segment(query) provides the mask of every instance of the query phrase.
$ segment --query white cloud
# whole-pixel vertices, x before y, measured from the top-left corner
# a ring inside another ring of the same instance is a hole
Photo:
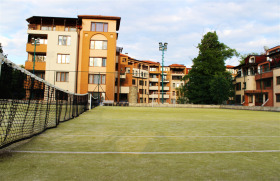
[[[47,2],[40,0],[2,0],[0,6],[0,40],[4,47],[4,51],[8,53],[10,57],[15,57],[16,61],[23,62],[26,58],[25,46],[27,37],[27,23],[25,19],[32,16],[50,16],[75,17],[79,14],[91,14],[115,16],[120,16],[122,19],[119,34],[118,46],[122,46],[126,52],[136,59],[161,61],[161,54],[158,50],[158,42],[161,41],[169,43],[165,58],[167,64],[177,63],[184,64],[188,66],[192,65],[192,59],[197,56],[198,50],[196,47],[203,35],[208,31],[217,31],[220,41],[242,53],[257,52],[263,51],[263,46],[266,45],[272,47],[280,44],[280,5],[279,1],[259,0],[234,0],[236,1],[216,0],[207,1],[201,0],[164,0],[160,1],[156,0],[121,0],[117,1],[111,0],[50,0]],[[235,57],[225,63],[234,65],[239,64]]]

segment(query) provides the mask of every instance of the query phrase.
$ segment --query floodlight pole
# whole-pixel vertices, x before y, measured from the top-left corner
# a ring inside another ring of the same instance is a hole
[[[168,50],[167,49],[167,43],[162,44],[162,42],[160,42],[159,45],[159,50],[162,51],[162,105],[164,102],[164,76],[163,71],[164,73],[163,69],[164,65],[164,51]]]

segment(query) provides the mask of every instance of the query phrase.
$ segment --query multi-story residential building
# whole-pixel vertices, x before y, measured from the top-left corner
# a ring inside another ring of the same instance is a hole
[[[159,62],[144,60],[140,61],[121,53],[122,48],[116,47],[121,18],[113,16],[80,15],[76,18],[33,16],[27,19],[28,25],[28,39],[26,47],[28,58],[25,64],[25,68],[30,71],[34,68],[36,74],[52,84],[69,91],[82,94],[87,93],[91,93],[94,97],[98,97],[102,100],[112,100],[116,102],[125,101],[139,103],[149,103],[154,102],[175,103],[178,97],[177,88],[185,84],[182,78],[188,73],[188,69],[183,65],[177,64],[162,67]],[[40,38],[40,43],[36,47],[32,40]],[[34,62],[34,52],[35,54],[35,65]]]
[[[235,84],[235,99],[237,104],[241,104],[245,106],[279,106],[280,102],[280,97],[278,96],[280,93],[280,74],[279,67],[280,69],[279,59],[279,55],[277,58],[277,52],[274,50],[280,50],[280,45],[271,49],[267,50],[266,54],[262,55],[249,55],[245,60],[245,64],[234,67],[239,70],[234,82]],[[279,82],[277,83],[278,78]],[[275,53],[271,52],[275,51]],[[279,97],[277,100],[277,96]]]
[[[114,99],[115,74],[106,74],[106,72],[115,72],[117,32],[120,26],[121,17],[107,16],[79,15],[78,18],[46,17],[40,16],[34,16],[27,19],[28,25],[28,40],[26,50],[28,54],[28,58],[25,64],[25,68],[30,71],[33,69],[34,53],[35,50],[35,68],[36,74],[43,78],[47,81],[61,88],[69,91],[83,94],[89,92],[95,95],[98,94],[105,99],[112,100]],[[40,38],[40,43],[35,48],[32,42],[34,38]]]
[[[77,92],[83,94],[89,92],[93,94],[93,96],[97,96],[101,93],[102,99],[109,100],[114,100],[115,81],[116,77],[115,70],[116,59],[116,55],[117,31],[119,30],[121,18],[112,16],[101,16],[83,15],[79,15],[78,18],[80,21],[82,27],[79,33],[79,51],[78,68],[79,72],[78,77],[78,86]]]
[[[120,54],[118,61],[118,79],[116,83],[117,87],[115,99],[116,102],[123,101],[128,101],[132,103],[152,103],[150,102],[161,103],[163,99],[163,103],[176,103],[176,99],[178,98],[177,88],[181,86],[185,83],[182,79],[184,75],[188,74],[188,69],[184,65],[174,64],[167,66],[163,66],[163,78],[162,75],[162,67],[159,62],[148,61],[146,60],[142,61],[134,59],[124,54]]]
[[[28,38],[26,48],[28,55],[28,57],[24,67],[28,70],[33,70],[34,52],[34,39],[40,38],[39,45],[36,46],[35,63],[35,73],[42,78],[55,85],[71,92],[76,92],[76,79],[77,61],[78,33],[77,35],[78,19],[76,18],[45,17],[39,16],[34,16],[27,19],[28,25]]]

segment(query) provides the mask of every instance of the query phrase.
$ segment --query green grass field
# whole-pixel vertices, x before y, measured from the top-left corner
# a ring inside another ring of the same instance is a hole
[[[12,152],[0,155],[0,180],[6,181],[13,180],[59,180],[133,180],[228,180],[280,180],[280,114],[275,112],[247,111],[218,109],[154,108],[112,107],[99,107],[82,114],[77,118],[61,124],[57,128],[48,130],[42,134],[33,138],[29,141],[14,148]]]

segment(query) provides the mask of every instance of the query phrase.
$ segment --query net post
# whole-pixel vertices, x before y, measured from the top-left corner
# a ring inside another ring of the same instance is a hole
[[[4,55],[1,53],[0,54],[0,79],[1,77],[1,73],[2,67],[2,63],[4,59]]]
[[[92,95],[90,94],[89,93],[90,97],[90,104],[89,109],[93,108],[91,107],[92,105]]]

